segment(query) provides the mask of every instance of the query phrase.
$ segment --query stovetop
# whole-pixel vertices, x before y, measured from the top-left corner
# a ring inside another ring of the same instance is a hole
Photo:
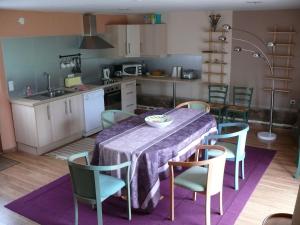
[[[97,85],[104,85],[111,84],[119,82],[118,80],[114,79],[107,79],[105,80],[99,80],[95,82],[90,83],[92,84]]]

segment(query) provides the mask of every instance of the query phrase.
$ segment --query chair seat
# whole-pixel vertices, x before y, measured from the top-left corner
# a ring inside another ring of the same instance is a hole
[[[235,158],[236,146],[236,145],[231,143],[225,142],[216,142],[215,145],[219,145],[224,147],[226,151],[226,157],[227,159],[231,159]],[[213,149],[209,151],[207,155],[215,157],[221,154],[219,153],[223,153],[222,152],[218,150],[213,150]]]
[[[241,112],[245,112],[249,111],[247,107],[243,106],[233,105],[228,105],[226,108],[227,111]]]
[[[188,169],[179,175],[174,179],[174,183],[177,185],[184,187],[193,191],[200,192],[201,192],[205,191],[206,187],[207,177],[208,169],[204,167],[196,166]]]
[[[224,104],[218,103],[209,103],[211,109],[220,110],[221,110],[226,106]]]
[[[105,200],[106,198],[114,194],[118,191],[123,187],[125,186],[125,182],[123,180],[110,176],[102,174],[100,174],[100,187],[101,197],[101,201]]]

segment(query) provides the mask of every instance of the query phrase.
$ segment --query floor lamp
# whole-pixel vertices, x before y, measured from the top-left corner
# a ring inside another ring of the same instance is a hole
[[[238,38],[232,38],[232,40],[234,40],[242,42],[247,44],[254,48],[256,50],[247,49],[239,47],[234,47],[234,51],[239,53],[244,52],[250,54],[255,58],[261,59],[265,62],[269,69],[272,76],[273,77],[274,77],[274,73],[273,68],[269,59],[264,51],[257,45],[250,41],[244,39]],[[271,95],[270,112],[269,131],[260,132],[259,131],[257,135],[259,139],[267,141],[272,141],[276,139],[276,134],[272,133],[273,115],[274,103],[275,87],[275,83],[273,78],[272,81]],[[225,31],[234,30],[240,31],[254,37],[262,43],[265,47],[265,48],[270,47],[275,47],[275,43],[271,42],[266,43],[260,38],[254,34],[245,30],[234,28],[227,24],[223,24],[223,28]],[[227,40],[225,36],[221,36],[220,35],[219,40],[223,41]]]

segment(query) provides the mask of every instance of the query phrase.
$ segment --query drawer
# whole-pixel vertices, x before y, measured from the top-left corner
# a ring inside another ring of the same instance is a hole
[[[125,93],[129,92],[136,91],[136,81],[131,81],[133,82],[122,83],[122,91],[126,92]]]
[[[134,112],[136,108],[136,103],[129,103],[125,105],[123,109],[122,107],[122,110],[127,112],[134,113]]]

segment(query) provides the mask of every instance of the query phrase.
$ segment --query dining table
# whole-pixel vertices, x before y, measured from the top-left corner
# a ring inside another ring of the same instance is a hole
[[[130,176],[131,199],[132,207],[143,211],[150,212],[156,207],[160,200],[160,181],[164,179],[168,178],[168,161],[185,161],[193,155],[198,145],[202,144],[205,136],[217,133],[217,124],[213,115],[199,110],[184,108],[174,109],[155,109],[142,114],[130,117],[100,132],[96,137],[95,146],[91,162],[92,165],[112,165],[121,163],[127,161],[131,161]],[[145,123],[145,118],[151,115],[167,115],[172,119],[172,123],[166,127],[162,128],[152,127]],[[119,178],[125,179],[127,171],[119,170],[117,171],[111,171],[109,175],[115,176]]]

